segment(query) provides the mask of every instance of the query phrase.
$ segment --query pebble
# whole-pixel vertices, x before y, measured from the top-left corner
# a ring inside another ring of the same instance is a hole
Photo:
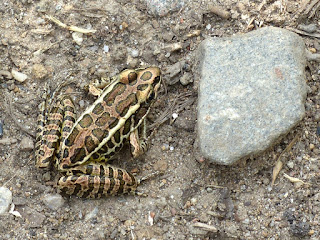
[[[49,171],[43,174],[43,180],[46,182],[50,180],[51,179],[51,175]]]
[[[20,143],[20,146],[21,150],[25,151],[29,151],[34,149],[34,143],[32,139],[28,137],[23,137]]]
[[[316,113],[314,117],[315,121],[320,122],[320,113]]]
[[[186,71],[180,79],[180,83],[185,86],[185,85],[189,85],[188,84],[193,82],[193,77],[191,73],[187,72]]]
[[[83,40],[83,33],[77,32],[73,32],[72,35],[72,37],[76,44],[80,46],[82,44]]]
[[[287,164],[288,168],[293,169],[294,167],[294,162],[292,161],[291,161],[287,162]]]
[[[298,24],[298,29],[299,29],[306,32],[311,33],[313,33],[317,31],[317,26],[316,24],[312,24],[306,25],[300,24],[299,26]]]
[[[46,194],[42,200],[45,205],[49,208],[56,211],[57,210],[63,206],[64,202],[64,201],[63,197],[59,194]]]
[[[11,73],[14,79],[15,79],[19,82],[21,82],[21,83],[25,81],[28,77],[26,74],[19,72],[13,69],[12,69]]]
[[[108,53],[109,51],[110,50],[108,45],[104,45],[103,50],[105,53]]]
[[[131,49],[130,52],[132,57],[135,58],[139,56],[139,51],[136,49]]]
[[[169,150],[169,146],[170,148],[169,144],[164,143],[161,147],[162,151],[166,151]]]
[[[178,11],[185,6],[186,2],[188,2],[188,0],[145,0],[147,7],[147,9],[148,13],[158,17],[161,17],[167,15],[169,12],[173,12]]]
[[[3,76],[8,79],[12,79],[13,76],[12,75],[9,71],[4,70],[0,70],[0,76]]]
[[[99,211],[98,207],[95,207],[92,211],[87,214],[86,213],[85,220],[86,221],[87,221],[95,217],[97,216],[95,215],[97,215]]]
[[[0,215],[5,214],[7,212],[8,212],[10,205],[12,202],[12,193],[8,188],[4,187],[0,187]]]
[[[156,162],[155,163],[153,166],[154,168],[154,170],[163,172],[167,170],[168,166],[168,164],[166,160],[161,159]]]
[[[34,78],[38,79],[42,79],[46,77],[48,75],[48,71],[47,70],[44,66],[45,65],[39,64],[34,64],[32,68],[32,74],[34,77]]]
[[[16,206],[26,205],[27,203],[27,199],[23,197],[14,197],[13,202]]]
[[[315,145],[311,143],[309,146],[309,149],[312,150],[315,148]]]
[[[182,69],[185,64],[185,61],[179,61],[181,62],[176,62],[176,63],[170,66],[168,66],[164,73],[165,75],[168,74],[169,78],[168,82],[167,80],[168,85],[172,85],[178,82],[179,80],[180,79],[175,77],[180,73]]]

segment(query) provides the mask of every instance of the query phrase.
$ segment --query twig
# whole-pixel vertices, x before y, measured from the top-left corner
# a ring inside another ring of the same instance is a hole
[[[281,160],[284,154],[290,150],[297,141],[300,136],[299,134],[295,136],[293,140],[289,143],[285,149],[280,155],[277,160],[275,164],[275,167],[273,168],[273,172],[271,186],[273,186],[276,179],[278,175],[282,168],[283,164]]]
[[[201,228],[207,231],[213,232],[217,232],[218,230],[217,228],[211,225],[199,222],[197,222],[192,226]]]
[[[320,0],[313,0],[309,6],[308,6],[304,12],[306,14],[308,14],[311,10],[319,1]]]
[[[51,21],[52,21],[58,25],[59,26],[68,30],[82,33],[86,34],[95,33],[96,31],[97,30],[91,29],[86,29],[71,25],[69,26],[61,22],[61,21],[54,17],[49,15],[44,16]]]
[[[320,38],[320,34],[316,33],[308,33],[304,31],[299,30],[294,28],[288,27],[286,27],[286,29],[297,33],[302,35],[318,38]]]
[[[226,19],[230,18],[231,15],[230,12],[229,12],[225,10],[220,7],[216,6],[212,6],[212,5],[208,7],[209,11],[220,17],[224,19]]]
[[[312,10],[308,17],[310,19],[314,16],[317,10],[319,9],[320,5],[320,0]]]

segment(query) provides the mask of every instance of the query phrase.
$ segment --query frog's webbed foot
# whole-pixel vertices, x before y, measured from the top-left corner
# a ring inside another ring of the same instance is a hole
[[[151,173],[145,176],[140,178],[141,179],[137,179],[137,185],[140,185],[142,181],[143,182],[149,180],[163,174],[163,172],[157,171],[152,173]],[[147,193],[143,192],[141,192],[136,189],[133,193],[133,194],[138,196],[147,197],[148,195]]]

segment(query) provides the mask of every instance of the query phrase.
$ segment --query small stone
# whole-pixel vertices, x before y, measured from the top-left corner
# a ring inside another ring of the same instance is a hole
[[[159,208],[163,208],[167,206],[168,202],[167,204],[167,201],[165,197],[162,197],[160,198],[155,201],[155,205],[159,207]]]
[[[46,194],[42,200],[47,207],[53,210],[57,210],[63,206],[64,202],[64,200],[60,194]]]
[[[170,145],[169,147],[169,145],[165,143],[165,144],[162,145],[161,148],[162,151],[166,151],[169,150]]]
[[[43,180],[47,182],[48,181],[51,179],[51,175],[49,171],[43,174]]]
[[[300,237],[300,238],[305,236],[308,235],[310,228],[310,227],[309,223],[305,222],[299,222],[295,223],[291,225],[290,224],[291,231],[294,236]]]
[[[12,201],[12,193],[8,188],[4,187],[0,187],[0,215],[4,214],[4,213],[8,212],[10,205]]]
[[[190,202],[191,202],[192,205],[196,205],[197,203],[197,199],[195,198],[191,198]]]
[[[79,103],[80,108],[84,108],[85,104],[84,100],[80,100]]]
[[[155,16],[161,17],[166,15],[170,12],[173,12],[178,11],[185,6],[185,0],[148,0],[147,2],[146,0],[147,6],[147,11],[151,14]]]
[[[0,76],[3,76],[8,79],[12,79],[12,74],[8,71],[4,70],[0,70]]]
[[[180,79],[180,83],[185,86],[185,85],[189,85],[188,84],[193,82],[193,78],[191,73],[187,72],[186,71]]]
[[[315,145],[311,143],[309,146],[309,149],[312,150],[315,148]]]
[[[248,218],[247,218],[243,220],[242,223],[247,224],[251,223],[250,222]]]
[[[72,35],[72,37],[76,44],[80,46],[82,44],[83,40],[83,33],[77,32],[73,32]]]
[[[320,120],[320,113],[316,113],[314,117],[315,121],[319,122]]]
[[[33,74],[34,78],[38,79],[42,79],[46,77],[48,73],[47,69],[41,64],[35,64],[34,66],[33,64],[32,72],[32,76]]]
[[[269,178],[263,178],[263,180],[262,180],[264,184],[264,185],[268,185],[270,182]]]
[[[14,197],[13,202],[15,206],[17,206],[26,205],[27,203],[27,202],[26,198],[20,197]]]
[[[298,29],[299,29],[306,32],[311,33],[313,33],[317,31],[317,26],[316,24],[312,24],[306,25],[300,24],[299,26],[298,24]]]
[[[139,64],[139,60],[136,58],[130,58],[132,59],[128,59],[128,66],[131,68],[136,68]]]
[[[287,162],[287,164],[288,168],[293,169],[294,167],[294,162],[292,161],[291,161]]]
[[[205,190],[209,193],[210,193],[214,190],[213,189],[209,187]]]
[[[108,45],[104,45],[103,50],[106,54],[107,53],[109,52],[109,46]]]
[[[135,58],[139,56],[139,51],[136,49],[131,49],[131,51],[130,52],[132,57]]]
[[[154,166],[154,170],[163,172],[167,170],[168,166],[168,164],[166,160],[163,160],[161,159],[157,161],[153,166]]]
[[[21,150],[25,151],[29,151],[34,149],[34,144],[32,139],[28,137],[23,137],[20,143],[20,146]]]
[[[11,73],[13,77],[13,78],[22,83],[23,82],[29,77],[25,74],[17,71],[13,69],[12,69]]]
[[[97,216],[95,215],[97,215],[99,211],[98,207],[95,207],[94,209],[85,216],[85,221],[87,221],[95,217]]]
[[[166,51],[174,52],[178,51],[182,49],[182,43],[173,43],[168,45],[163,49]]]
[[[177,76],[181,71],[184,65],[185,65],[185,61],[180,61],[170,66],[169,65],[165,71],[164,75],[167,75],[168,73],[169,79],[167,81],[168,85],[172,85],[178,82],[179,80],[179,78]]]

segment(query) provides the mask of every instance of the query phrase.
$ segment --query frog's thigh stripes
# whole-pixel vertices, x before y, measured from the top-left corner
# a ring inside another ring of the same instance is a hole
[[[58,142],[62,142],[69,133],[75,121],[75,114],[74,105],[70,97],[71,96],[63,96],[57,101],[57,106],[52,108],[52,110],[48,115],[47,110],[41,109],[38,119],[38,128],[36,150],[37,151],[36,158],[36,165],[41,168],[45,168],[49,166],[52,161],[55,152],[57,148],[59,148]]]
[[[99,198],[103,196],[111,196],[124,193],[134,193],[137,187],[138,182],[132,174],[123,169],[117,168],[110,165],[98,164],[90,164],[86,166],[80,166],[68,171],[72,174],[76,174],[78,175],[65,176],[60,178],[58,182],[58,187],[63,194],[71,195],[75,195],[79,197],[90,198]]]

